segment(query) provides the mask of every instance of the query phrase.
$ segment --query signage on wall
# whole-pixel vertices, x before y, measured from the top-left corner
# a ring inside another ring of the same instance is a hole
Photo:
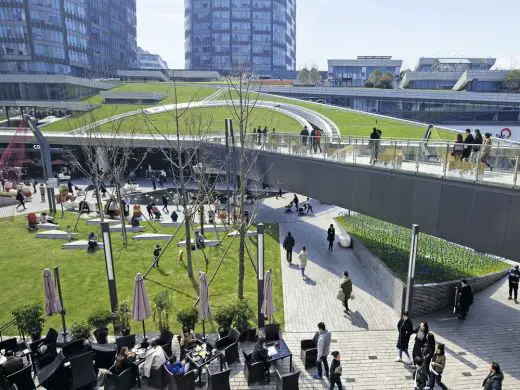
[[[39,144],[34,144],[33,147],[33,149],[38,150],[42,149],[41,148]]]

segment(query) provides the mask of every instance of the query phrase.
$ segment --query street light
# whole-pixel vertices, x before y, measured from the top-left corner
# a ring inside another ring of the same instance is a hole
[[[110,303],[112,312],[116,311],[118,303],[116,286],[115,271],[113,261],[113,256],[111,243],[110,228],[110,224],[107,222],[101,222],[101,229],[103,237],[104,247],[104,251],[106,267],[110,299]]]
[[[262,312],[261,313],[263,300],[264,290],[264,226],[261,222],[257,226],[257,264],[258,304],[258,328],[260,329],[264,327],[264,316]]]

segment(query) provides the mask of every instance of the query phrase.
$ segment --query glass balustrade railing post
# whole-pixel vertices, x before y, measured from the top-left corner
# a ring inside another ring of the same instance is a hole
[[[449,163],[448,158],[449,160],[449,154],[450,146],[449,141],[446,146],[445,157],[445,161],[443,169],[443,173],[442,177],[444,178],[446,177],[447,169]]]
[[[415,151],[415,163],[416,173],[420,172],[419,171],[419,154],[422,148],[421,149],[421,144],[419,144]]]
[[[397,141],[393,141],[394,146],[393,151],[393,169],[395,170],[397,167]]]
[[[517,179],[519,167],[519,161],[520,159],[518,155],[515,159],[514,177],[513,178],[513,188],[516,188]]]

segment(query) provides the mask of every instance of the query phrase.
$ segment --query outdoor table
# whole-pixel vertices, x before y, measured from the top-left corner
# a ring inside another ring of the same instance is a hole
[[[292,354],[289,349],[287,345],[283,339],[281,339],[274,342],[268,343],[266,344],[269,353],[269,357],[268,362],[272,363],[279,360],[289,357],[290,361],[289,360],[290,366],[290,372],[292,372]]]
[[[196,367],[198,371],[198,377],[199,387],[202,388],[202,368],[218,358],[220,359],[220,367],[222,372],[223,366],[223,354],[219,351],[214,350],[209,352],[204,350],[204,347],[198,346],[195,348],[190,350],[186,355],[187,360]],[[204,352],[208,353],[204,357],[198,355]],[[201,349],[197,351],[197,348],[201,348]]]

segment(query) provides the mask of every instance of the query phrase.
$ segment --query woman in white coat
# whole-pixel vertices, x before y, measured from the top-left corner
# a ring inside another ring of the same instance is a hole
[[[308,256],[307,254],[306,247],[304,246],[298,256],[299,258],[299,267],[301,271],[302,277],[304,279],[306,278],[305,271],[305,269],[307,265]]]

